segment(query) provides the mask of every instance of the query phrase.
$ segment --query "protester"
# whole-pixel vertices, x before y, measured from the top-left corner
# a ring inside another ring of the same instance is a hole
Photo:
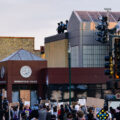
[[[110,112],[108,110],[108,106],[104,106],[104,111],[108,113],[109,115],[110,116],[106,119],[108,120],[112,120],[112,116]]]
[[[76,105],[71,105],[71,106],[67,104],[63,105],[65,104],[60,105],[60,106],[59,110],[58,107],[53,104],[48,104],[50,105],[46,107],[45,104],[36,105],[36,104],[30,108],[29,106],[25,106],[23,105],[24,110],[21,113],[21,117],[19,116],[19,112],[21,109],[19,104],[19,108],[18,105],[16,105],[12,106],[10,111],[11,111],[10,118],[6,115],[9,115],[4,113],[5,120],[96,120],[100,119],[96,117],[99,117],[95,115],[99,114],[98,113],[96,108],[92,106],[91,107],[81,106],[78,104],[76,104],[77,107],[74,106]],[[115,109],[114,109],[111,107],[104,106],[106,107],[100,109],[102,110],[102,109],[109,114],[108,118],[105,120],[120,120],[120,106]],[[7,110],[9,111],[9,104],[6,98],[5,98],[3,102],[4,104],[2,106],[4,111]],[[2,116],[0,116],[1,117],[0,120],[3,120]],[[109,108],[110,112],[108,111],[108,107]],[[0,114],[1,115],[2,111]]]
[[[44,104],[40,106],[40,110],[38,112],[39,116],[38,120],[46,120],[47,114],[47,112],[45,104]]]
[[[120,120],[120,107],[117,107],[115,111],[114,118],[115,116],[116,120]]]
[[[11,119],[14,120],[19,120],[19,113],[18,106],[13,106],[13,109],[11,111]]]
[[[27,120],[27,116],[26,116],[25,112],[22,112],[21,115],[22,120]]]
[[[57,106],[54,106],[53,109],[53,118],[57,118],[54,120],[57,120],[58,115],[57,110]],[[57,117],[54,117],[55,116]]]
[[[73,116],[72,113],[68,113],[67,116],[67,120],[73,120]]]
[[[52,116],[50,109],[48,105],[46,108],[47,109],[47,113],[46,120],[51,120],[51,114]]]
[[[8,98],[4,98],[3,103],[3,108],[5,120],[9,120],[9,103],[7,99]]]
[[[94,112],[92,108],[90,107],[88,110],[87,119],[90,120],[94,120]]]
[[[85,120],[85,117],[83,111],[79,111],[77,112],[77,116],[76,120]],[[92,119],[91,118],[91,120],[92,120]]]
[[[57,119],[56,115],[52,114],[54,115],[51,115],[51,120],[57,120]]]
[[[27,118],[28,119],[29,119],[31,112],[32,112],[29,106],[27,105],[26,105],[23,112],[24,112]]]
[[[39,107],[37,106],[40,106],[36,104],[33,106],[32,106],[31,110],[32,108],[31,113],[29,118],[31,119],[35,118],[33,119],[38,119],[38,115],[39,117],[38,113],[38,109]]]
[[[22,114],[24,104],[21,98],[19,100],[19,119],[21,115],[21,112]]]
[[[65,24],[61,21],[62,22],[58,23],[57,32],[59,34],[64,33],[65,30],[67,30],[68,24],[68,20],[64,21],[67,22]]]
[[[64,120],[64,116],[65,110],[64,112],[64,107],[65,106],[61,105],[59,110],[58,111],[58,117],[60,120]]]
[[[80,110],[80,105],[78,104],[75,105],[75,110],[78,111]]]

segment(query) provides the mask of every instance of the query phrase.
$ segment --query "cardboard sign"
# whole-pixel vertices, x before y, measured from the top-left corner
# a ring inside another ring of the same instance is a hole
[[[48,100],[41,100],[41,104],[46,103],[50,103],[50,101]]]
[[[95,98],[91,97],[87,97],[87,104],[86,105],[90,107],[94,107],[103,108],[104,104],[104,99]]]
[[[13,102],[15,103],[10,103],[11,108],[12,107],[15,106],[19,106],[19,102]]]
[[[79,103],[82,107],[83,106],[85,105],[86,107],[86,99],[79,99],[78,101],[78,105]]]
[[[72,105],[76,106],[75,105],[79,103],[76,102],[72,102]]]

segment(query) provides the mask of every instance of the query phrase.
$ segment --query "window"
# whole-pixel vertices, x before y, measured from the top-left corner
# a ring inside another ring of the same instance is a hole
[[[78,52],[78,46],[73,46],[75,47],[71,47],[71,66],[74,67],[78,67],[79,66],[79,62],[77,61],[79,61]]]
[[[83,46],[83,67],[104,67],[104,62],[105,64],[104,58],[107,54],[108,56],[109,50],[109,46],[103,45],[100,46],[94,45],[95,46],[91,45],[93,46],[87,45],[85,46]]]

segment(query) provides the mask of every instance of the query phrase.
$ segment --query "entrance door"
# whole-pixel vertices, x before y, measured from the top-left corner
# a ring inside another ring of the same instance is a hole
[[[19,91],[12,91],[12,102],[18,102],[19,100]]]
[[[33,106],[33,105],[38,103],[37,98],[37,91],[36,90],[32,90],[31,93],[31,106]]]
[[[21,97],[24,102],[26,101],[29,101],[30,103],[30,90],[20,90],[20,99]]]

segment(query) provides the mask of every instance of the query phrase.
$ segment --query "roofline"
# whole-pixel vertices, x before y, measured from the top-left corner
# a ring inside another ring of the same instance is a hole
[[[76,11],[73,11],[73,12],[80,21],[82,22],[82,20]]]
[[[34,39],[36,37],[19,37],[7,36],[0,36],[0,38],[23,38],[30,39]]]
[[[73,12],[105,12],[106,14],[106,11],[101,11],[89,10],[90,11],[86,10],[88,11],[82,10],[76,10]],[[112,12],[118,12],[116,11],[109,11]]]
[[[48,43],[56,41],[59,41],[64,39],[68,39],[68,32],[64,32],[66,33],[57,34],[52,36],[46,37],[44,39],[45,41],[44,42],[45,44]]]
[[[72,11],[75,13],[80,12],[101,12],[108,13],[106,11],[102,11],[98,10],[99,11],[91,10],[87,11],[83,10],[76,10]],[[110,13],[120,13],[120,11],[110,11]]]

